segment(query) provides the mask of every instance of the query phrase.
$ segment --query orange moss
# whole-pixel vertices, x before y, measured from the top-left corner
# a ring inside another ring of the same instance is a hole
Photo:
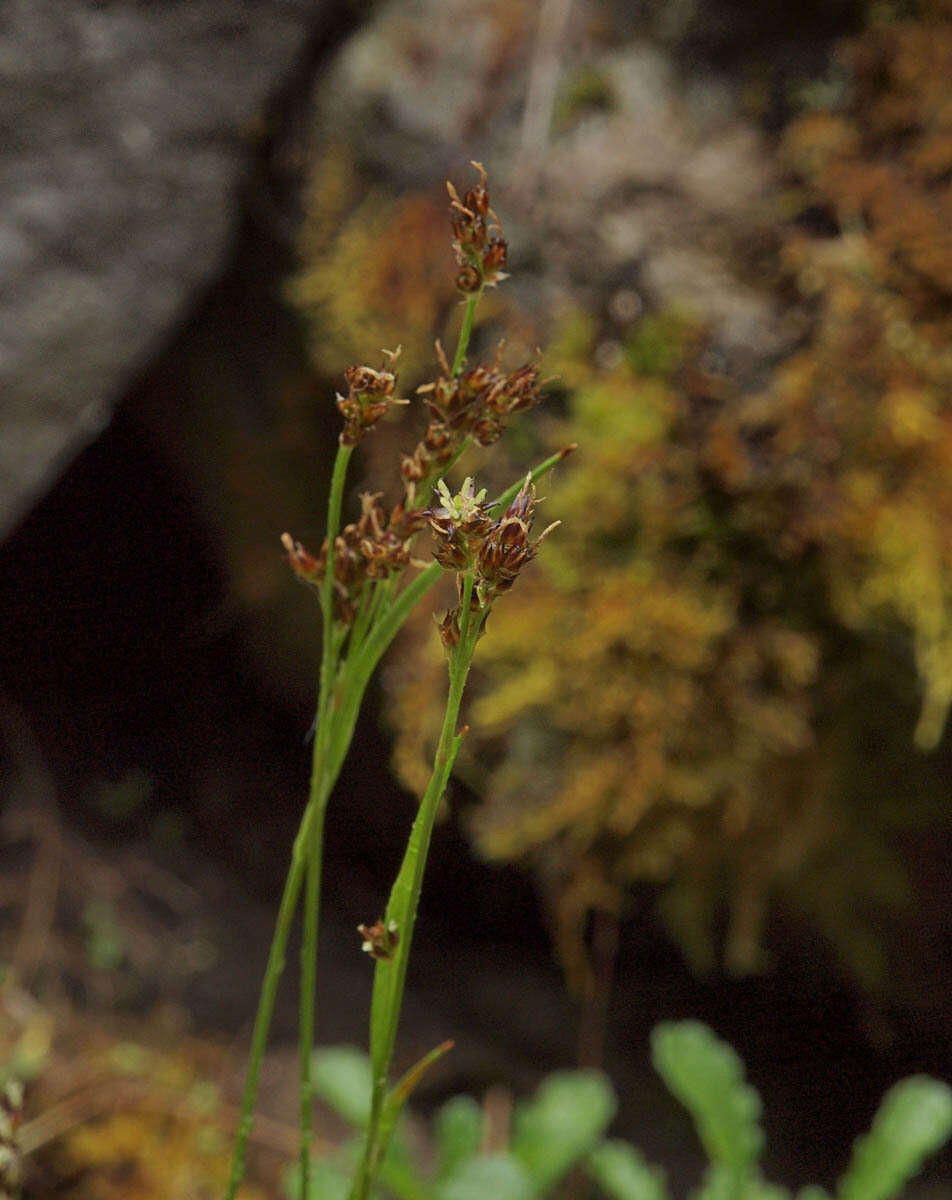
[[[873,990],[890,984],[914,1003],[905,950],[919,934],[905,916],[913,893],[894,831],[934,819],[943,790],[940,759],[914,756],[909,688],[917,673],[922,695],[915,741],[933,750],[942,736],[952,695],[952,126],[952,10],[934,4],[917,20],[878,25],[843,50],[854,86],[842,111],[803,115],[787,131],[782,148],[806,210],[827,212],[836,236],[813,236],[793,224],[781,234],[780,281],[813,314],[810,335],[755,396],[702,372],[704,331],[654,316],[632,330],[627,366],[603,371],[591,364],[592,320],[573,318],[556,341],[553,368],[574,391],[560,440],[579,441],[578,458],[549,487],[545,517],[564,521],[537,567],[498,616],[477,660],[470,731],[459,766],[481,797],[471,828],[485,855],[531,862],[548,899],[563,962],[581,986],[588,970],[584,932],[590,910],[622,911],[634,883],[659,883],[659,913],[695,965],[761,966],[767,913],[780,903],[820,930],[858,979]],[[399,767],[407,780],[423,779],[443,683],[441,658],[422,659],[415,641],[402,661],[417,660],[410,689],[401,666],[391,698]]]

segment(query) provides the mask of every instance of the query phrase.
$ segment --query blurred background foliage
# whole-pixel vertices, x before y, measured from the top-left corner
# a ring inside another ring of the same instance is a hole
[[[711,368],[707,323],[678,306],[627,314],[617,355],[599,355],[601,316],[564,310],[550,338],[545,362],[557,380],[550,417],[520,435],[541,450],[578,440],[580,452],[549,485],[544,519],[564,521],[536,568],[497,615],[479,656],[461,770],[475,797],[468,824],[482,855],[531,863],[546,901],[561,959],[578,988],[592,981],[588,943],[593,913],[622,917],[649,883],[665,926],[697,970],[757,971],[769,961],[771,920],[779,912],[819,933],[845,968],[871,995],[919,1008],[937,1002],[937,988],[923,987],[921,949],[948,938],[928,849],[949,826],[946,720],[952,693],[952,105],[952,5],[926,2],[910,10],[873,6],[867,31],[841,45],[829,86],[807,90],[777,139],[782,168],[758,265],[780,304],[800,306],[808,316],[797,344],[754,381]],[[395,201],[374,195],[341,220],[348,166],[341,151],[313,177],[304,269],[292,293],[313,324],[312,344],[321,370],[371,344],[392,345],[414,324],[439,329],[450,313],[443,260],[406,262],[404,246],[443,222],[439,206],[412,194]],[[424,621],[408,637],[386,678],[397,771],[408,787],[420,788],[436,733],[445,673],[437,639]],[[531,346],[538,320],[504,299],[525,343]],[[369,453],[391,456],[386,432]]]

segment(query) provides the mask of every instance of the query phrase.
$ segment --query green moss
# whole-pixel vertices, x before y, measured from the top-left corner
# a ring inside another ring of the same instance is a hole
[[[618,106],[611,80],[604,72],[595,67],[587,67],[576,72],[568,81],[556,101],[553,122],[557,131],[564,131],[583,116],[595,112],[611,112]]]
[[[624,345],[625,362],[635,375],[663,378],[669,378],[683,361],[686,352],[690,326],[686,319],[676,312],[669,310],[656,315],[646,315],[639,320]]]

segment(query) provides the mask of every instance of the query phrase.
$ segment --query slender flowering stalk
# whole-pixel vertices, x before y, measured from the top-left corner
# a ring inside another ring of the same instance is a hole
[[[485,490],[478,491],[469,477],[455,496],[441,480],[437,489],[437,503],[427,513],[435,544],[434,555],[438,564],[456,575],[459,604],[438,625],[448,660],[449,686],[443,723],[428,786],[420,803],[405,855],[384,916],[373,928],[386,938],[383,953],[377,937],[365,938],[364,947],[376,959],[370,1028],[372,1075],[371,1109],[362,1159],[350,1193],[350,1200],[368,1200],[381,1166],[401,1099],[388,1092],[390,1069],[402,1005],[410,948],[435,817],[466,730],[457,731],[463,692],[478,641],[496,596],[512,586],[520,570],[534,558],[540,542],[558,523],[551,525],[533,542],[530,535],[536,503],[531,471],[501,517],[493,520],[494,505],[485,503]]]
[[[372,1080],[371,1111],[363,1156],[350,1193],[351,1200],[367,1200],[380,1168],[394,1121],[386,1119],[389,1074],[401,1009],[412,938],[428,852],[438,807],[465,733],[457,730],[461,700],[485,613],[472,609],[472,573],[463,577],[462,628],[449,656],[450,683],[443,723],[430,781],[419,807],[402,864],[382,924],[394,941],[392,953],[374,956],[376,960],[371,1013],[371,1046]]]
[[[301,1176],[305,1186],[310,1177],[310,1158],[312,1103],[311,1061],[315,1026],[316,964],[324,821],[330,790],[326,777],[327,744],[339,645],[334,616],[334,547],[340,521],[344,484],[353,446],[342,432],[340,446],[335,458],[328,504],[327,533],[328,551],[321,591],[323,636],[319,690],[319,705],[313,752],[311,782],[308,806],[315,810],[306,849],[306,873],[302,936],[299,1035],[300,1099],[300,1157]],[[390,375],[388,393],[392,392],[393,379]]]
[[[463,321],[451,367],[437,342],[441,375],[419,391],[431,419],[422,440],[399,464],[404,497],[388,511],[379,492],[363,494],[359,518],[342,526],[343,499],[352,452],[392,407],[408,403],[397,396],[397,351],[385,353],[381,367],[352,366],[344,373],[348,391],[335,398],[343,423],[330,486],[326,538],[316,555],[286,533],[281,537],[294,575],[317,592],[323,632],[310,788],[283,892],[253,1030],[249,1067],[225,1200],[235,1200],[243,1177],[260,1073],[291,926],[303,898],[299,1035],[301,1195],[309,1195],[311,1164],[312,1053],[315,1033],[316,963],[324,824],[327,805],[347,753],[370,676],[405,621],[446,569],[456,574],[459,603],[439,624],[450,673],[446,711],[430,784],[422,798],[404,861],[384,917],[360,928],[363,945],[376,962],[370,1036],[374,1071],[371,1126],[352,1195],[369,1197],[396,1115],[423,1071],[449,1044],[428,1055],[390,1092],[388,1078],[399,1018],[413,928],[433,822],[463,736],[457,729],[464,685],[480,634],[495,597],[510,588],[519,570],[534,557],[541,538],[530,539],[535,500],[534,483],[569,452],[553,455],[491,505],[470,479],[453,495],[442,478],[471,443],[487,446],[498,440],[511,416],[534,406],[541,397],[537,370],[527,365],[507,374],[495,363],[465,367],[478,301],[484,290],[505,278],[507,246],[489,202],[485,172],[475,163],[480,181],[461,198],[449,184],[458,287],[464,297]],[[434,537],[435,561],[408,580],[409,572],[422,567],[413,548],[425,528]]]

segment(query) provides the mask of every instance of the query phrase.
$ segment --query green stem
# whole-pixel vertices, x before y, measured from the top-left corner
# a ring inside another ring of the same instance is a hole
[[[471,336],[476,308],[482,292],[482,288],[466,297],[464,314],[451,372],[454,377],[459,374],[463,365]]]
[[[333,584],[333,545],[340,519],[344,482],[352,448],[340,447],[335,458],[328,507],[328,550],[327,567],[320,602],[324,619],[320,691],[309,797],[295,840],[266,967],[253,1030],[248,1070],[225,1200],[234,1200],[244,1175],[247,1146],[252,1127],[262,1062],[272,1019],[277,989],[285,965],[287,944],[306,873],[308,877],[308,904],[305,914],[305,944],[316,950],[317,930],[316,919],[324,813],[328,797],[339,772],[328,772],[327,765],[333,677],[336,673],[336,659],[340,647],[334,635],[332,618]],[[302,1102],[301,1107],[301,1166],[306,1175],[309,1171],[310,1141],[310,1048],[313,1041],[313,1007],[314,985],[312,976],[309,986],[302,986],[302,1015],[305,1009],[305,995],[311,996],[307,1062],[305,1067],[303,1031],[301,1041]],[[305,1088],[307,1092],[308,1117],[306,1130],[304,1122]],[[302,949],[302,977],[306,974],[304,966],[306,952]],[[308,913],[314,915],[308,932]],[[316,953],[310,953],[310,962],[316,961]],[[309,865],[316,860],[316,871]]]
[[[346,661],[340,689],[341,693],[340,704],[336,714],[339,735],[343,735],[348,729],[352,730],[366,686],[376,666],[410,613],[443,574],[443,568],[434,561],[416,576],[378,617],[363,643]],[[338,771],[350,741],[349,735],[337,737],[330,759],[332,769]]]
[[[322,725],[327,729],[327,748],[324,754],[323,792],[329,797],[349,748],[363,696],[373,670],[411,612],[444,573],[436,562],[423,570],[375,619],[366,639],[355,654],[349,655],[339,682],[337,704],[330,710],[325,696],[319,706],[314,755],[317,762],[317,741]],[[321,833],[312,827],[323,822],[323,814],[314,802],[308,802],[293,847],[290,867],[283,891],[254,1024],[247,1079],[225,1200],[234,1200],[243,1177],[247,1144],[251,1131],[261,1065],[272,1017],[278,983],[284,967],[287,942],[305,874],[306,848]],[[547,459],[532,471],[532,480],[537,480],[566,456],[564,450]],[[522,485],[520,480],[495,500],[498,506],[506,507]],[[322,720],[326,708],[330,720]]]
[[[301,977],[299,1007],[300,1133],[299,1157],[301,1176],[302,1197],[309,1195],[312,1106],[313,1086],[311,1076],[311,1055],[314,1042],[315,1022],[316,960],[324,817],[326,812],[326,801],[316,794],[313,802],[315,814],[306,850],[306,865],[302,941],[300,960]],[[315,763],[315,775],[312,779],[312,789],[320,789],[319,767]]]
[[[450,656],[448,695],[442,728],[429,783],[419,807],[401,867],[391,893],[384,922],[394,922],[399,939],[391,959],[376,963],[371,1013],[371,1052],[373,1075],[371,1111],[363,1157],[353,1185],[350,1200],[367,1200],[378,1173],[387,1144],[383,1131],[388,1078],[401,1011],[412,937],[435,818],[464,734],[456,732],[463,692],[477,642],[482,613],[471,616],[473,581],[471,572],[464,577],[460,618],[461,640]]]
[[[326,565],[321,594],[322,626],[322,650],[319,687],[318,726],[315,735],[308,805],[315,813],[306,849],[307,857],[300,968],[301,972],[299,1006],[300,1136],[300,1163],[302,1196],[309,1194],[313,1090],[311,1062],[314,1045],[320,893],[324,822],[329,794],[327,760],[342,638],[338,633],[334,618],[334,549],[341,518],[344,486],[353,446],[340,446],[335,457],[328,500]]]
[[[348,749],[365,689],[374,670],[411,612],[444,573],[438,563],[433,562],[416,576],[380,615],[356,653],[348,656],[340,686],[340,703],[335,715],[337,723],[336,734],[330,753],[330,771],[335,779],[339,772]],[[529,473],[533,483],[553,469],[575,447],[571,447],[550,456]],[[505,511],[525,481],[520,479],[498,496],[493,503],[497,511]]]
[[[372,613],[378,602],[378,594],[379,584],[370,582],[364,585],[357,607],[355,618],[348,635],[351,647],[360,644],[372,623]]]
[[[344,485],[349,462],[353,452],[353,446],[340,446],[335,457],[328,501],[327,530],[327,549],[325,574],[321,590],[321,605],[323,620],[323,633],[320,690],[320,697],[327,705],[330,701],[332,671],[335,664],[335,644],[333,614],[334,572],[334,546],[340,523]]]
[[[286,947],[304,877],[308,845],[312,836],[312,827],[318,815],[316,805],[307,804],[292,850],[291,862],[280,903],[275,932],[269,953],[253,1031],[248,1072],[225,1200],[234,1200],[243,1177],[247,1144],[251,1131],[261,1065],[267,1041],[278,983],[285,964]]]

